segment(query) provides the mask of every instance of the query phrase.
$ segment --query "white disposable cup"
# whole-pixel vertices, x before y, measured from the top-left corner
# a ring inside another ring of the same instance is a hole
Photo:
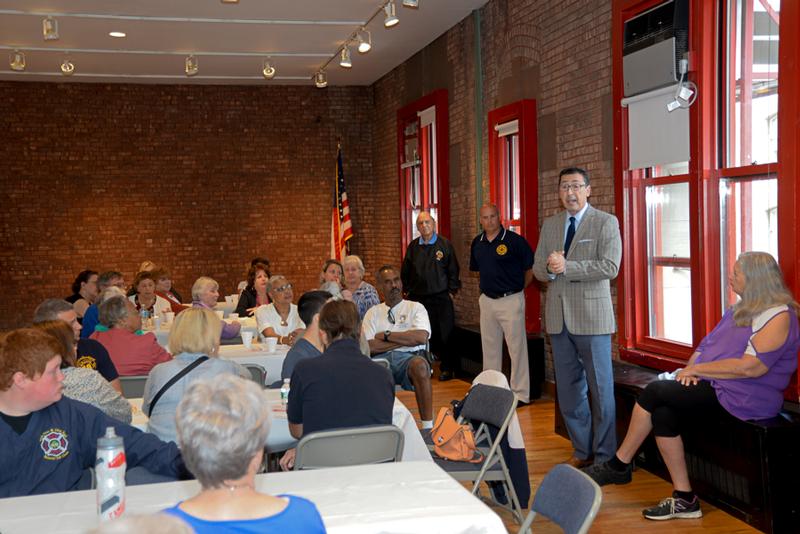
[[[170,311],[171,312],[166,312],[164,313],[165,319],[165,323],[170,324],[174,321],[175,315],[175,313]]]
[[[228,315],[228,319],[232,321],[234,320],[238,320],[239,316],[239,314],[234,312],[235,313],[231,313]]]
[[[224,317],[224,311],[222,310],[215,310],[215,312],[221,321]]]
[[[225,296],[225,299],[226,303],[230,304],[234,301],[232,301],[232,296],[228,295],[229,296]]]
[[[153,318],[154,328],[155,330],[159,330],[161,328],[162,324],[162,316],[154,316]]]
[[[243,343],[247,348],[251,348],[254,335],[255,334],[251,331],[245,331],[241,332],[241,334],[242,339]]]
[[[269,337],[265,339],[265,344],[266,350],[270,353],[275,352],[277,346],[278,340],[277,338],[273,337]]]

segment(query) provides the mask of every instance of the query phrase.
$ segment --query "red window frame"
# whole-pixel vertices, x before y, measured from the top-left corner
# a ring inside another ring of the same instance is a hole
[[[501,220],[504,226],[511,224],[517,225],[522,229],[521,233],[534,249],[538,241],[539,222],[538,211],[538,149],[535,99],[524,99],[493,110],[488,113],[489,168],[490,200],[499,207]],[[503,173],[506,167],[506,141],[498,133],[495,126],[513,121],[518,120],[518,171],[520,190],[520,219],[514,219],[506,212],[502,182]],[[540,297],[537,284],[532,284],[525,290],[526,306],[526,331],[537,333],[541,332]]]
[[[410,187],[406,175],[412,168],[404,168],[406,134],[405,130],[408,125],[416,123],[420,162],[421,209],[426,210],[431,207],[429,191],[431,172],[428,155],[430,143],[429,130],[421,128],[418,113],[435,106],[436,185],[438,193],[437,218],[437,232],[447,237],[451,237],[450,228],[449,159],[448,94],[446,89],[439,89],[405,106],[397,111],[398,180],[400,197],[401,243],[401,258],[403,257],[408,245],[412,240],[415,221],[411,220]]]

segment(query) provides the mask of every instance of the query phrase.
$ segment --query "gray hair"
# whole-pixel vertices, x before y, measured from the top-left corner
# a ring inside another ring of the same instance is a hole
[[[124,278],[123,274],[118,271],[107,271],[100,274],[97,281],[98,290],[101,291],[106,288],[110,286],[111,281],[117,278]]]
[[[772,255],[766,252],[749,251],[740,253],[737,262],[745,278],[745,286],[740,301],[733,306],[734,312],[733,316],[737,326],[750,326],[755,316],[767,309],[774,306],[784,304],[798,311],[798,305],[785,283],[779,265]]]
[[[278,286],[277,282],[281,280],[288,283],[288,279],[283,275],[277,274],[279,275],[274,275],[269,278],[266,289],[269,293]]]
[[[226,480],[236,480],[245,475],[252,460],[265,446],[270,424],[270,412],[262,389],[252,381],[234,375],[226,374],[207,380],[197,380],[186,390],[177,408],[176,415],[177,440],[186,466],[204,488],[216,488],[222,486]]]
[[[110,328],[115,326],[126,319],[129,313],[128,306],[129,300],[123,295],[114,295],[107,298],[98,305],[98,320],[100,324]]]
[[[202,276],[196,280],[191,289],[191,292],[193,301],[197,301],[200,300],[200,295],[207,290],[214,288],[215,289],[219,289],[219,284],[213,278]]]
[[[58,315],[61,313],[69,311],[73,311],[73,306],[65,300],[61,299],[50,298],[43,301],[34,311],[33,323],[35,324],[47,321],[52,321],[59,320]]]
[[[362,276],[365,274],[365,268],[363,263],[360,257],[356,255],[349,255],[344,258],[343,263],[343,267],[351,263],[355,263],[358,267],[361,272]]]
[[[113,297],[118,296],[126,297],[125,292],[118,287],[114,286],[110,286],[101,292],[96,301],[95,300],[95,304],[99,309],[100,304]]]

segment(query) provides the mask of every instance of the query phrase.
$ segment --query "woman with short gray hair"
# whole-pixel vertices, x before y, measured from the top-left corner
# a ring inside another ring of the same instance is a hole
[[[267,289],[272,303],[257,307],[255,314],[258,331],[263,338],[275,337],[279,344],[292,345],[302,334],[306,327],[299,315],[297,305],[293,303],[293,287],[283,275],[274,275],[268,280]]]
[[[205,308],[213,311],[217,303],[219,296],[219,285],[213,278],[202,276],[196,280],[192,287],[191,293],[193,301],[192,306]],[[221,333],[221,339],[230,339],[235,338],[240,335],[241,325],[239,322],[235,320],[229,323],[223,321],[223,327]]]
[[[273,496],[257,492],[255,476],[261,464],[270,424],[269,408],[262,389],[252,382],[226,374],[213,380],[196,382],[189,387],[177,408],[176,419],[178,442],[185,464],[201,484],[201,493],[164,511],[185,521],[197,531],[232,532],[246,531],[308,533],[325,533],[325,527],[314,504],[303,498],[289,495]]]
[[[363,320],[364,316],[369,308],[380,303],[380,299],[374,286],[364,281],[365,268],[361,259],[355,255],[350,255],[345,257],[343,263],[345,288],[342,292],[345,299],[354,301],[358,309],[360,319]]]

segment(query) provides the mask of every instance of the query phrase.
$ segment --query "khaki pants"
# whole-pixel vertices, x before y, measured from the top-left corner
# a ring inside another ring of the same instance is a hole
[[[511,361],[511,371],[510,382],[511,390],[516,394],[520,401],[529,402],[530,398],[530,384],[527,341],[525,326],[525,307],[524,292],[520,292],[497,299],[492,299],[482,294],[479,298],[480,318],[480,324],[483,358],[483,369],[502,371],[502,343],[504,335],[507,344]]]

